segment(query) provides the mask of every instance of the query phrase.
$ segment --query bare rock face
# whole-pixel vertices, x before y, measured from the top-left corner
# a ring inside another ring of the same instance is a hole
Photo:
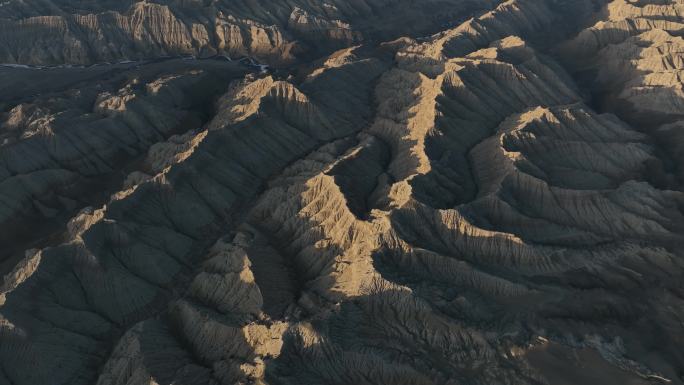
[[[4,244],[17,246],[3,248],[3,259],[16,252],[28,242],[34,242],[60,223],[64,223],[82,207],[101,203],[119,188],[118,184],[122,173],[153,144],[174,134],[202,124],[208,118],[204,103],[212,103],[212,96],[234,76],[239,76],[243,70],[237,66],[217,62],[193,66],[180,62],[170,62],[166,66],[150,65],[143,69],[131,69],[126,65],[109,69],[75,70],[58,69],[50,70],[45,79],[64,78],[66,84],[57,86],[59,91],[46,90],[46,94],[21,102],[22,96],[9,94],[4,97],[14,106],[2,114],[2,166],[0,188],[6,200],[0,212],[1,239]],[[27,69],[15,75],[19,79],[30,79],[40,74],[39,70]],[[100,79],[90,82],[91,72],[99,73]],[[27,235],[34,231],[33,239]]]
[[[682,117],[682,101],[684,97],[681,86],[682,54],[683,41],[680,36],[684,25],[679,16],[684,5],[677,1],[614,1],[605,5],[598,17],[598,21],[565,44],[562,54],[575,58],[570,61],[572,70],[581,73],[583,78],[593,82],[592,90],[596,95],[596,102],[622,114],[624,118],[650,132],[661,143],[668,156],[678,180],[660,177],[658,182],[662,185],[671,188],[682,180],[682,161],[681,152],[677,151],[679,142],[676,128]]]
[[[640,384],[683,384],[684,246],[684,124],[681,117],[679,68],[683,3],[679,1],[457,0],[416,2],[397,0],[281,2],[168,1],[124,3],[47,1],[0,3],[0,60],[11,64],[0,71],[0,230],[0,385],[263,384]],[[155,59],[89,67],[23,67],[17,64],[84,64],[142,58]],[[246,56],[240,63],[213,55]],[[168,55],[193,55],[199,59],[163,58]]]
[[[447,2],[432,0],[420,4],[404,0],[366,0],[350,3],[346,1],[316,2],[297,1],[293,2],[208,1],[140,1],[102,5],[54,0],[47,0],[34,5],[11,1],[0,8],[0,63],[43,65],[66,63],[73,64],[86,64],[157,57],[167,55],[192,55],[199,56],[226,55],[237,58],[250,56],[276,64],[288,64],[303,56],[338,48],[369,38],[397,36],[397,29],[409,27],[412,33],[437,30],[439,25],[468,16],[471,12],[485,8],[497,1],[460,0]],[[391,7],[392,12],[382,11]]]

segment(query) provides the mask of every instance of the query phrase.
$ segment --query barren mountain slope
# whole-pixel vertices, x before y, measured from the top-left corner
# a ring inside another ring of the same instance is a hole
[[[0,288],[0,385],[71,384],[126,385],[141,384],[561,384],[684,384],[684,202],[683,177],[684,121],[681,116],[678,41],[683,1],[572,0],[442,1],[222,2],[177,1],[123,3],[46,1],[15,1],[0,7],[1,27],[16,35],[0,42],[0,55],[20,64],[88,63],[175,54],[248,56],[278,70],[220,59],[163,59],[81,68],[0,68],[0,162],[0,218],[3,279]],[[417,15],[431,15],[422,22],[405,25]]]
[[[162,55],[192,55],[206,57],[219,54],[234,57],[250,56],[279,65],[291,63],[301,56],[305,57],[362,41],[393,38],[403,33],[418,33],[433,32],[446,25],[461,21],[475,12],[486,10],[501,0],[430,0],[418,2],[411,0],[372,0],[316,2],[299,0],[277,1],[260,0],[216,1],[197,0],[183,1],[178,0],[103,2],[99,1],[51,0],[30,1],[19,0],[4,3],[0,9],[0,62],[41,65],[60,64],[86,64],[155,57]]]

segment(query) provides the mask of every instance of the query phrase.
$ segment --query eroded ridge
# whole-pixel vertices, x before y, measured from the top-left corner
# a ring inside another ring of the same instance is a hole
[[[9,181],[22,181],[21,199],[35,203],[2,207],[8,222],[55,211],[63,213],[61,235],[23,248],[7,267],[0,291],[0,384],[531,384],[682,384],[684,380],[683,274],[684,206],[677,149],[683,148],[677,97],[679,1],[617,1],[512,0],[482,4],[479,12],[456,14],[434,35],[368,43],[365,19],[391,5],[397,11],[386,19],[400,22],[412,3],[366,1],[353,8],[342,1],[259,14],[260,23],[276,34],[286,16],[288,31],[308,44],[340,49],[293,70],[244,74],[246,67],[220,62],[234,71],[219,84],[211,71],[194,69],[122,79],[74,97],[81,111],[56,97],[24,95],[22,101],[3,99],[3,154]],[[52,202],[67,202],[69,188],[55,188],[50,176],[63,168],[73,175],[73,186],[102,193],[107,198],[78,201],[68,212]],[[255,26],[249,31],[277,46],[263,51],[263,59],[282,64],[288,39],[266,36]],[[244,28],[248,4],[220,5],[224,17]],[[186,18],[160,29],[168,40],[183,36]],[[108,188],[92,188],[83,180],[116,171]],[[138,8],[175,8],[161,3],[137,3],[133,12],[122,6],[116,12],[135,16]],[[472,9],[472,2],[447,1],[447,10]],[[371,35],[395,37],[389,22]],[[120,162],[121,150],[136,156],[135,162]],[[3,197],[8,197],[19,190],[0,184]],[[40,152],[62,142],[66,152]],[[35,154],[31,166],[21,162],[22,154]],[[88,89],[76,84],[59,92]],[[197,99],[210,84],[213,94]],[[185,61],[187,66],[202,66],[203,61]],[[53,190],[54,200],[37,193]],[[437,10],[427,1],[424,12]]]

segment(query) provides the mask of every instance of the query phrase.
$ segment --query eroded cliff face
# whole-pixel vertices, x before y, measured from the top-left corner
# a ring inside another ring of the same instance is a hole
[[[669,167],[677,177],[676,181],[671,178],[659,178],[658,183],[669,188],[682,184],[684,162],[680,151],[682,111],[682,48],[681,32],[684,25],[680,16],[684,5],[681,1],[644,1],[640,2],[614,1],[603,7],[595,25],[589,27],[563,46],[561,52],[571,58],[569,67],[583,78],[594,83],[593,88],[595,102],[605,109],[619,112],[623,118],[649,132],[667,152]]]
[[[67,32],[77,23],[89,23],[91,36],[68,47],[85,47],[84,61],[149,53],[231,51],[279,64],[301,44],[323,50],[338,50],[286,73],[261,71],[223,61],[170,60],[84,69],[0,69],[10,91],[0,99],[3,168],[0,245],[7,249],[0,292],[0,384],[636,384],[684,384],[684,294],[681,283],[684,276],[684,196],[680,164],[684,135],[677,105],[677,23],[681,22],[679,1],[616,1],[511,0],[479,3],[480,12],[466,13],[476,2],[339,1],[310,4],[163,2],[116,5],[46,1],[31,9],[18,1],[0,12],[17,35],[42,15]],[[449,20],[436,35],[371,42],[368,37],[410,35],[414,30],[400,26],[418,7],[423,14],[440,11]],[[35,44],[35,55],[65,62],[63,36],[51,33],[53,51]],[[109,52],[112,26],[119,38],[137,40],[136,50]],[[48,219],[53,223],[37,236],[18,224],[37,224]],[[49,83],[36,86],[32,77],[39,72]],[[376,27],[367,24],[373,15],[382,15]],[[226,20],[219,40],[217,17]]]
[[[21,1],[4,3],[0,9],[0,63],[13,63],[34,65],[73,64],[87,64],[168,56],[191,55],[202,57],[221,55],[237,58],[248,56],[277,65],[290,64],[303,57],[309,57],[366,40],[386,39],[398,36],[402,33],[423,33],[437,31],[441,25],[469,17],[471,13],[485,9],[498,1],[494,0],[482,1],[469,0],[445,1],[432,0],[420,3],[404,0],[377,0],[316,2],[300,1],[271,2],[267,1],[131,1],[114,4],[100,4],[96,2],[48,1],[28,4]]]

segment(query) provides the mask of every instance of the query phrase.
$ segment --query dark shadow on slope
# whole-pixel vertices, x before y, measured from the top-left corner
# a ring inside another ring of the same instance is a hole
[[[335,182],[345,196],[349,210],[359,219],[367,219],[371,209],[376,208],[376,201],[379,197],[378,192],[382,193],[382,189],[386,187],[390,178],[386,171],[390,161],[390,149],[380,139],[372,138],[363,143],[357,150],[339,163],[326,174],[334,176]]]
[[[303,284],[296,279],[297,275],[288,261],[290,259],[270,244],[267,236],[261,233],[256,232],[254,240],[247,251],[249,260],[252,264],[251,269],[263,298],[263,311],[272,319],[281,319],[286,315],[286,311],[297,301],[302,289]]]

